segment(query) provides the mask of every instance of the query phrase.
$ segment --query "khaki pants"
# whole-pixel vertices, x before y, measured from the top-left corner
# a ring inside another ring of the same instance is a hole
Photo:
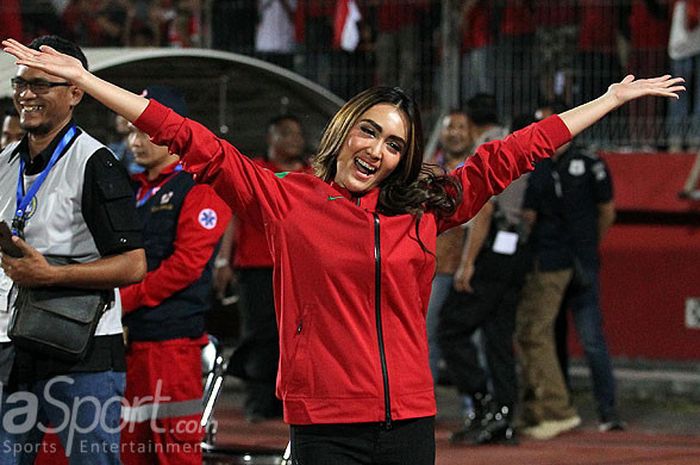
[[[520,350],[523,375],[522,381],[524,392],[522,411],[522,419],[526,424],[533,425],[546,421],[567,419],[577,414],[573,408],[557,358],[554,336],[554,324],[566,289],[572,277],[572,269],[558,270],[545,272],[536,270],[527,275],[516,317],[516,337]]]

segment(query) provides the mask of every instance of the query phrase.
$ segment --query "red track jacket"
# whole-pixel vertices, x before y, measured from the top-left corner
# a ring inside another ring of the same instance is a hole
[[[429,251],[435,251],[436,235],[473,217],[491,196],[498,193],[522,173],[531,170],[535,161],[551,155],[557,147],[570,140],[570,133],[559,117],[551,117],[502,140],[484,144],[463,166],[452,173],[463,185],[464,199],[456,214],[443,220],[428,212],[418,222],[415,215],[386,216],[376,212],[378,188],[358,198],[334,184],[304,173],[275,174],[260,167],[198,123],[185,119],[152,100],[135,124],[158,144],[167,144],[174,153],[185,153],[183,164],[201,182],[211,184],[220,196],[245,220],[262,222],[274,262],[274,286],[281,355],[277,385],[278,396],[283,400],[285,421],[292,424],[382,422],[435,415],[436,410],[429,366],[425,318],[435,267],[434,255],[423,250],[416,234]]]

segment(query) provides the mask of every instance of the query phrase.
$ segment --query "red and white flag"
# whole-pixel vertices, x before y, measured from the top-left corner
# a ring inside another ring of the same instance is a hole
[[[358,24],[362,17],[359,9],[355,0],[337,0],[334,22],[334,38],[333,43],[334,47],[350,52],[354,51],[359,43],[360,39],[360,33]]]

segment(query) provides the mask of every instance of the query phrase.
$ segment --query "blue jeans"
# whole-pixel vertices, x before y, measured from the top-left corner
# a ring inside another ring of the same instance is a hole
[[[599,273],[597,267],[592,265],[584,265],[584,272],[589,276],[591,284],[586,290],[572,298],[570,303],[574,319],[574,324],[592,375],[593,390],[598,406],[598,412],[602,421],[615,414],[615,382],[610,358],[603,330],[602,314],[600,308],[599,287]]]
[[[92,373],[74,373],[55,377],[37,382],[25,390],[3,396],[3,426],[0,430],[0,465],[31,465],[41,448],[46,425],[50,425],[58,435],[71,465],[120,465],[120,425],[121,405],[125,384],[125,372],[104,371]],[[16,416],[10,413],[16,409]]]
[[[449,274],[436,274],[433,280],[431,294],[428,306],[426,324],[429,349],[429,362],[432,375],[435,383],[437,383],[439,374],[439,363],[442,357],[442,354],[439,346],[437,330],[438,326],[440,311],[448,295],[453,283],[453,275]]]
[[[667,108],[667,130],[670,145],[681,145],[686,144],[692,147],[700,146],[700,137],[697,132],[700,128],[700,57],[695,56],[679,60],[671,60],[671,73],[675,76],[686,76],[686,85],[696,88],[694,93],[684,92],[680,93],[678,100],[670,101]]]

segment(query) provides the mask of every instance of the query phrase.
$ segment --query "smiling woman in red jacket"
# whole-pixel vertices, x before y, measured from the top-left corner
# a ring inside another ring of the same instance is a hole
[[[425,316],[435,265],[434,255],[436,235],[471,218],[488,199],[591,124],[629,100],[645,95],[674,97],[682,90],[681,79],[661,78],[635,81],[631,75],[611,87],[605,95],[591,102],[518,131],[506,139],[482,145],[465,164],[448,175],[436,176],[422,167],[422,137],[420,117],[413,101],[397,88],[373,88],[359,94],[344,105],[325,129],[315,161],[316,176],[303,173],[273,173],[260,167],[199,124],[160,105],[108,83],[89,73],[76,61],[45,47],[38,53],[12,40],[4,41],[4,50],[18,58],[17,62],[66,79],[129,120],[159,144],[168,145],[173,152],[184,154],[183,165],[199,182],[208,183],[242,218],[262,224],[274,262],[274,291],[281,350],[277,394],[283,400],[285,420],[291,425],[292,453],[298,464],[434,464],[434,416],[436,411],[428,357]]]

